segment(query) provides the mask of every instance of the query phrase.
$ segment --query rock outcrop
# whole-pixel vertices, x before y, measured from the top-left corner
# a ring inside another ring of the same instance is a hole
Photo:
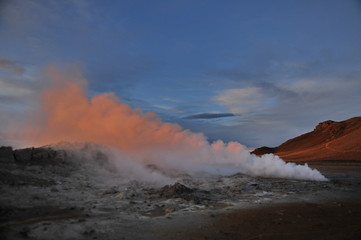
[[[50,147],[28,148],[12,150],[14,149],[12,147],[2,146],[0,149],[0,162],[5,163],[16,163],[21,164],[32,165],[61,162],[65,160],[65,151],[56,151]]]

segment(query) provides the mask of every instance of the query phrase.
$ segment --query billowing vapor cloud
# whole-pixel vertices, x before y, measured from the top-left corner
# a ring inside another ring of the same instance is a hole
[[[249,153],[246,147],[236,142],[225,143],[219,140],[210,145],[203,134],[196,133],[182,129],[179,125],[164,122],[151,112],[144,113],[139,109],[133,109],[129,106],[121,102],[119,98],[112,93],[99,94],[93,97],[86,97],[86,82],[78,73],[77,77],[65,75],[53,68],[47,72],[53,84],[44,90],[41,96],[41,109],[37,112],[37,116],[26,128],[29,142],[41,145],[62,141],[71,142],[91,142],[115,149],[120,154],[114,154],[111,158],[119,158],[119,163],[131,161],[144,166],[151,165],[157,166],[166,172],[174,171],[192,174],[202,171],[219,174],[231,174],[239,172],[256,176],[277,177],[316,180],[326,180],[317,170],[313,170],[308,167],[285,162],[276,156],[272,155],[266,155],[260,158]]]
[[[170,149],[185,145],[189,147],[196,147],[201,142],[205,141],[203,135],[191,133],[190,131],[182,130],[178,125],[169,123],[164,123],[152,112],[144,113],[139,109],[133,109],[129,106],[120,102],[118,97],[111,93],[101,94],[91,98],[86,97],[86,81],[79,76],[77,78],[65,76],[53,69],[49,69],[47,74],[52,78],[53,85],[42,93],[41,100],[41,112],[43,119],[35,119],[35,122],[40,122],[39,126],[31,126],[30,128],[33,133],[29,136],[37,136],[30,140],[38,144],[44,144],[58,141],[79,142],[86,141],[104,144],[119,148],[127,152],[136,152],[140,149],[149,148],[154,148],[158,146],[164,146]]]

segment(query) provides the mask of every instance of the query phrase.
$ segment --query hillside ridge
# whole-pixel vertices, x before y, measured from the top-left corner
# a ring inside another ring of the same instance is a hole
[[[309,161],[332,160],[361,160],[361,117],[354,117],[340,122],[329,120],[318,123],[313,131],[309,132],[288,140],[277,147],[272,148],[264,146],[256,149],[251,153],[258,155],[262,155],[268,153],[272,153],[277,155],[287,161]]]

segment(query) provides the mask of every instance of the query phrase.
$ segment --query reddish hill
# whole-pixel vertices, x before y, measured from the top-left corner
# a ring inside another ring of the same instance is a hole
[[[361,160],[361,117],[355,117],[344,121],[338,122],[329,120],[324,122],[319,123],[313,131],[289,140],[277,147],[273,148],[263,147],[255,149],[253,153],[258,155],[262,155],[266,153],[273,153],[288,161],[306,161],[329,160]]]

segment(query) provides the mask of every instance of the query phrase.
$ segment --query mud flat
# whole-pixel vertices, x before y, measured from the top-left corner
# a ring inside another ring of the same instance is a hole
[[[138,181],[126,181],[106,166],[106,162],[97,161],[90,164],[94,167],[90,169],[80,162],[75,162],[64,157],[64,153],[44,148],[16,152],[15,157],[8,157],[9,149],[1,156],[0,167],[0,231],[1,239],[307,239],[359,239],[361,235],[361,166],[314,165],[331,181],[325,182],[286,179],[253,177],[241,174],[227,176],[200,174],[196,176],[182,175],[176,176],[171,183],[156,185]]]

